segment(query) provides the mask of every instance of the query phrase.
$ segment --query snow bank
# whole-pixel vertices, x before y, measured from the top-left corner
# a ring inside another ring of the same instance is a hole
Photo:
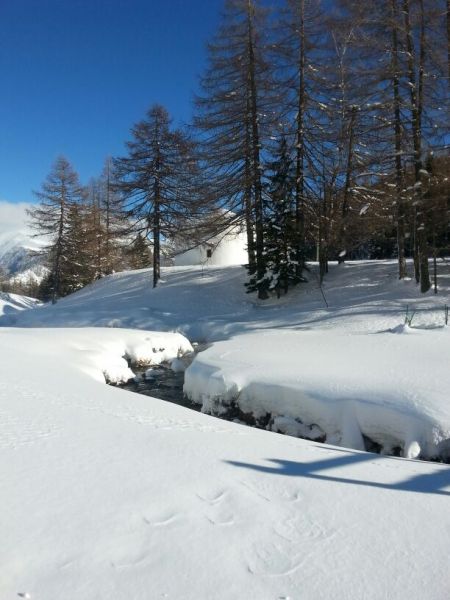
[[[318,331],[267,331],[257,334],[242,335],[226,342],[220,342],[197,356],[185,375],[185,392],[192,401],[202,404],[202,411],[211,414],[225,414],[233,406],[256,419],[265,419],[273,430],[316,439],[325,431],[327,443],[363,450],[366,444],[364,436],[382,447],[383,452],[390,454],[401,449],[403,455],[414,459],[419,455],[433,457],[445,453],[450,437],[450,405],[448,398],[450,387],[450,370],[447,363],[450,350],[450,331],[446,328],[427,330],[403,329],[403,335],[389,332],[357,335]]]
[[[98,349],[93,351],[99,354],[94,358],[91,353],[91,359],[99,366],[107,382],[116,384],[125,382],[134,377],[132,370],[128,366],[128,362],[133,366],[159,365],[164,362],[170,362],[186,354],[194,352],[191,344],[185,337],[178,333],[145,332],[133,330],[107,329],[90,329],[97,340]]]
[[[18,312],[27,309],[34,308],[42,304],[36,299],[16,294],[0,292],[0,316],[10,317]]]
[[[112,355],[137,346],[153,333],[87,329],[0,329],[0,450],[1,454],[0,533],[0,597],[5,600],[29,597],[33,600],[144,600],[155,599],[206,600],[346,599],[447,600],[450,583],[448,566],[450,519],[450,467],[336,448],[237,425],[152,398],[105,385],[101,370]],[[221,365],[230,358],[222,346]],[[271,343],[273,358],[280,348]],[[233,354],[245,362],[235,345]],[[249,369],[242,363],[244,381]],[[271,374],[267,364],[262,373]]]
[[[117,384],[125,382],[134,377],[134,373],[129,366],[157,365],[163,362],[168,362],[193,352],[193,348],[187,339],[179,333],[167,332],[156,332],[110,328],[75,328],[71,329],[42,329],[39,334],[48,344],[53,343],[56,349],[60,349],[65,358],[75,367],[88,374],[97,381]],[[17,329],[18,339],[26,335],[26,330]],[[35,350],[42,353],[45,349],[41,348]],[[0,334],[8,330],[0,330]],[[50,364],[47,370],[51,370]]]

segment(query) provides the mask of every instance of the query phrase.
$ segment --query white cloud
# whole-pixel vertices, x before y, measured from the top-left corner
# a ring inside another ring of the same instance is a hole
[[[27,234],[32,234],[29,224],[29,217],[25,211],[32,206],[30,203],[14,203],[2,200],[0,200],[0,234],[14,234],[15,232],[19,232]]]

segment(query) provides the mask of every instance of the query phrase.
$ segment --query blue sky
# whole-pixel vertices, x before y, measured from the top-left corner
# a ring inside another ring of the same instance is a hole
[[[206,60],[205,43],[216,32],[223,0],[0,0],[0,200],[34,202],[32,190],[40,187],[56,157],[62,153],[70,160],[84,182],[101,171],[106,155],[120,155],[132,125],[142,117],[149,106],[156,102],[164,104],[177,123],[189,120],[192,112],[192,96]]]

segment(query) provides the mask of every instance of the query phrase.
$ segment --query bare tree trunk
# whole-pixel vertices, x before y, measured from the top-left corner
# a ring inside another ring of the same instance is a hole
[[[153,226],[153,288],[157,287],[158,282],[160,279],[160,208],[159,197],[155,196],[154,203]]]
[[[354,132],[356,116],[356,107],[352,105],[348,134],[348,145],[347,160],[345,180],[342,206],[340,240],[342,244],[344,253],[347,252],[348,239],[347,232],[347,225],[349,210],[349,200],[351,185],[351,181],[353,169],[354,141]],[[344,262],[345,253],[338,258],[339,263]]]
[[[252,0],[248,0],[247,6],[248,30],[249,85],[250,99],[250,112],[252,136],[252,155],[254,202],[256,245],[256,272],[258,281],[262,280],[265,273],[265,269],[263,255],[264,248],[263,231],[263,208],[261,174],[259,122],[257,103],[257,89],[255,71],[254,37],[253,24],[253,7]],[[267,291],[258,288],[258,297],[261,299],[267,299]]]
[[[448,71],[448,84],[450,87],[450,0],[447,0],[446,20],[447,22],[447,51]]]
[[[420,1],[421,11],[420,54],[418,95],[415,73],[414,62],[415,53],[410,21],[409,0],[403,0],[403,8],[405,21],[406,44],[408,60],[408,70],[411,99],[412,128],[414,155],[414,167],[415,183],[414,190],[417,208],[416,217],[416,229],[415,234],[417,242],[417,258],[415,258],[419,266],[419,276],[421,292],[426,293],[431,287],[428,264],[428,250],[425,215],[425,209],[423,199],[421,175],[422,168],[421,153],[421,118],[423,107],[423,78],[425,54],[425,40],[424,19],[423,0]]]
[[[319,217],[319,238],[320,242],[319,253],[319,270],[320,284],[321,286],[325,275],[328,271],[328,238],[327,213],[328,209],[327,202],[327,190],[325,185],[323,196],[323,200],[321,210]]]
[[[393,21],[392,34],[393,76],[394,112],[395,161],[396,187],[397,238],[398,252],[398,265],[399,279],[404,279],[407,275],[407,271],[405,251],[405,205],[403,197],[403,186],[401,148],[401,121],[400,102],[399,79],[399,66],[398,53],[399,49],[398,36],[398,13],[397,0],[392,0],[392,17]]]
[[[296,275],[300,277],[304,268],[305,258],[305,231],[304,208],[304,162],[305,150],[304,129],[305,97],[305,5],[304,0],[299,0],[299,27],[298,31],[299,39],[298,78],[299,83],[298,94],[296,145],[296,175],[295,198],[295,219],[297,243],[296,260],[297,260],[296,271]]]
[[[436,294],[438,293],[437,272],[437,256],[436,239],[436,235],[437,234],[433,233],[433,275],[434,293]]]
[[[111,187],[110,164],[111,162],[109,158],[108,158],[106,166],[106,181],[105,216],[105,247],[106,261],[105,270],[108,274],[112,271],[111,266],[111,258],[110,254],[111,250]]]
[[[245,179],[244,202],[245,217],[247,240],[247,250],[250,276],[256,272],[256,257],[254,233],[254,219],[252,201],[252,186],[251,163],[251,142],[250,125],[248,121],[248,118],[250,114],[250,96],[247,91],[247,104],[246,127],[245,158]]]
[[[59,220],[58,235],[55,250],[55,255],[53,263],[53,279],[52,300],[52,304],[56,304],[57,300],[60,295],[60,289],[61,263],[63,247],[62,244],[64,232],[65,218],[65,197],[66,193],[65,186],[64,183],[61,188],[60,215]]]

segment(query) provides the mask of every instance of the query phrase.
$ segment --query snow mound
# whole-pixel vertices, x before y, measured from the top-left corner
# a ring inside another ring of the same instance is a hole
[[[415,335],[367,334],[345,334],[341,332],[309,331],[296,332],[271,330],[263,333],[242,335],[232,340],[220,342],[197,356],[185,374],[184,391],[191,400],[202,405],[202,411],[211,414],[224,415],[234,407],[257,420],[266,419],[268,428],[315,440],[324,431],[328,443],[364,450],[367,446],[367,439],[381,447],[381,451],[388,454],[400,452],[410,458],[439,456],[441,447],[450,439],[450,406],[448,400],[450,377],[448,362],[450,347],[450,331],[444,328],[414,331]],[[309,434],[308,428],[318,428]]]
[[[42,304],[36,299],[16,294],[0,292],[0,316],[10,317],[18,312],[27,309],[34,308]]]
[[[167,362],[193,352],[193,348],[187,339],[179,333],[169,332],[164,333],[147,331],[105,328],[76,328],[72,329],[49,329],[39,330],[41,336],[56,346],[60,347],[71,364],[86,373],[98,382],[115,384],[127,382],[135,377],[131,367],[135,366],[156,365]],[[22,329],[17,331],[25,336],[26,330]]]

